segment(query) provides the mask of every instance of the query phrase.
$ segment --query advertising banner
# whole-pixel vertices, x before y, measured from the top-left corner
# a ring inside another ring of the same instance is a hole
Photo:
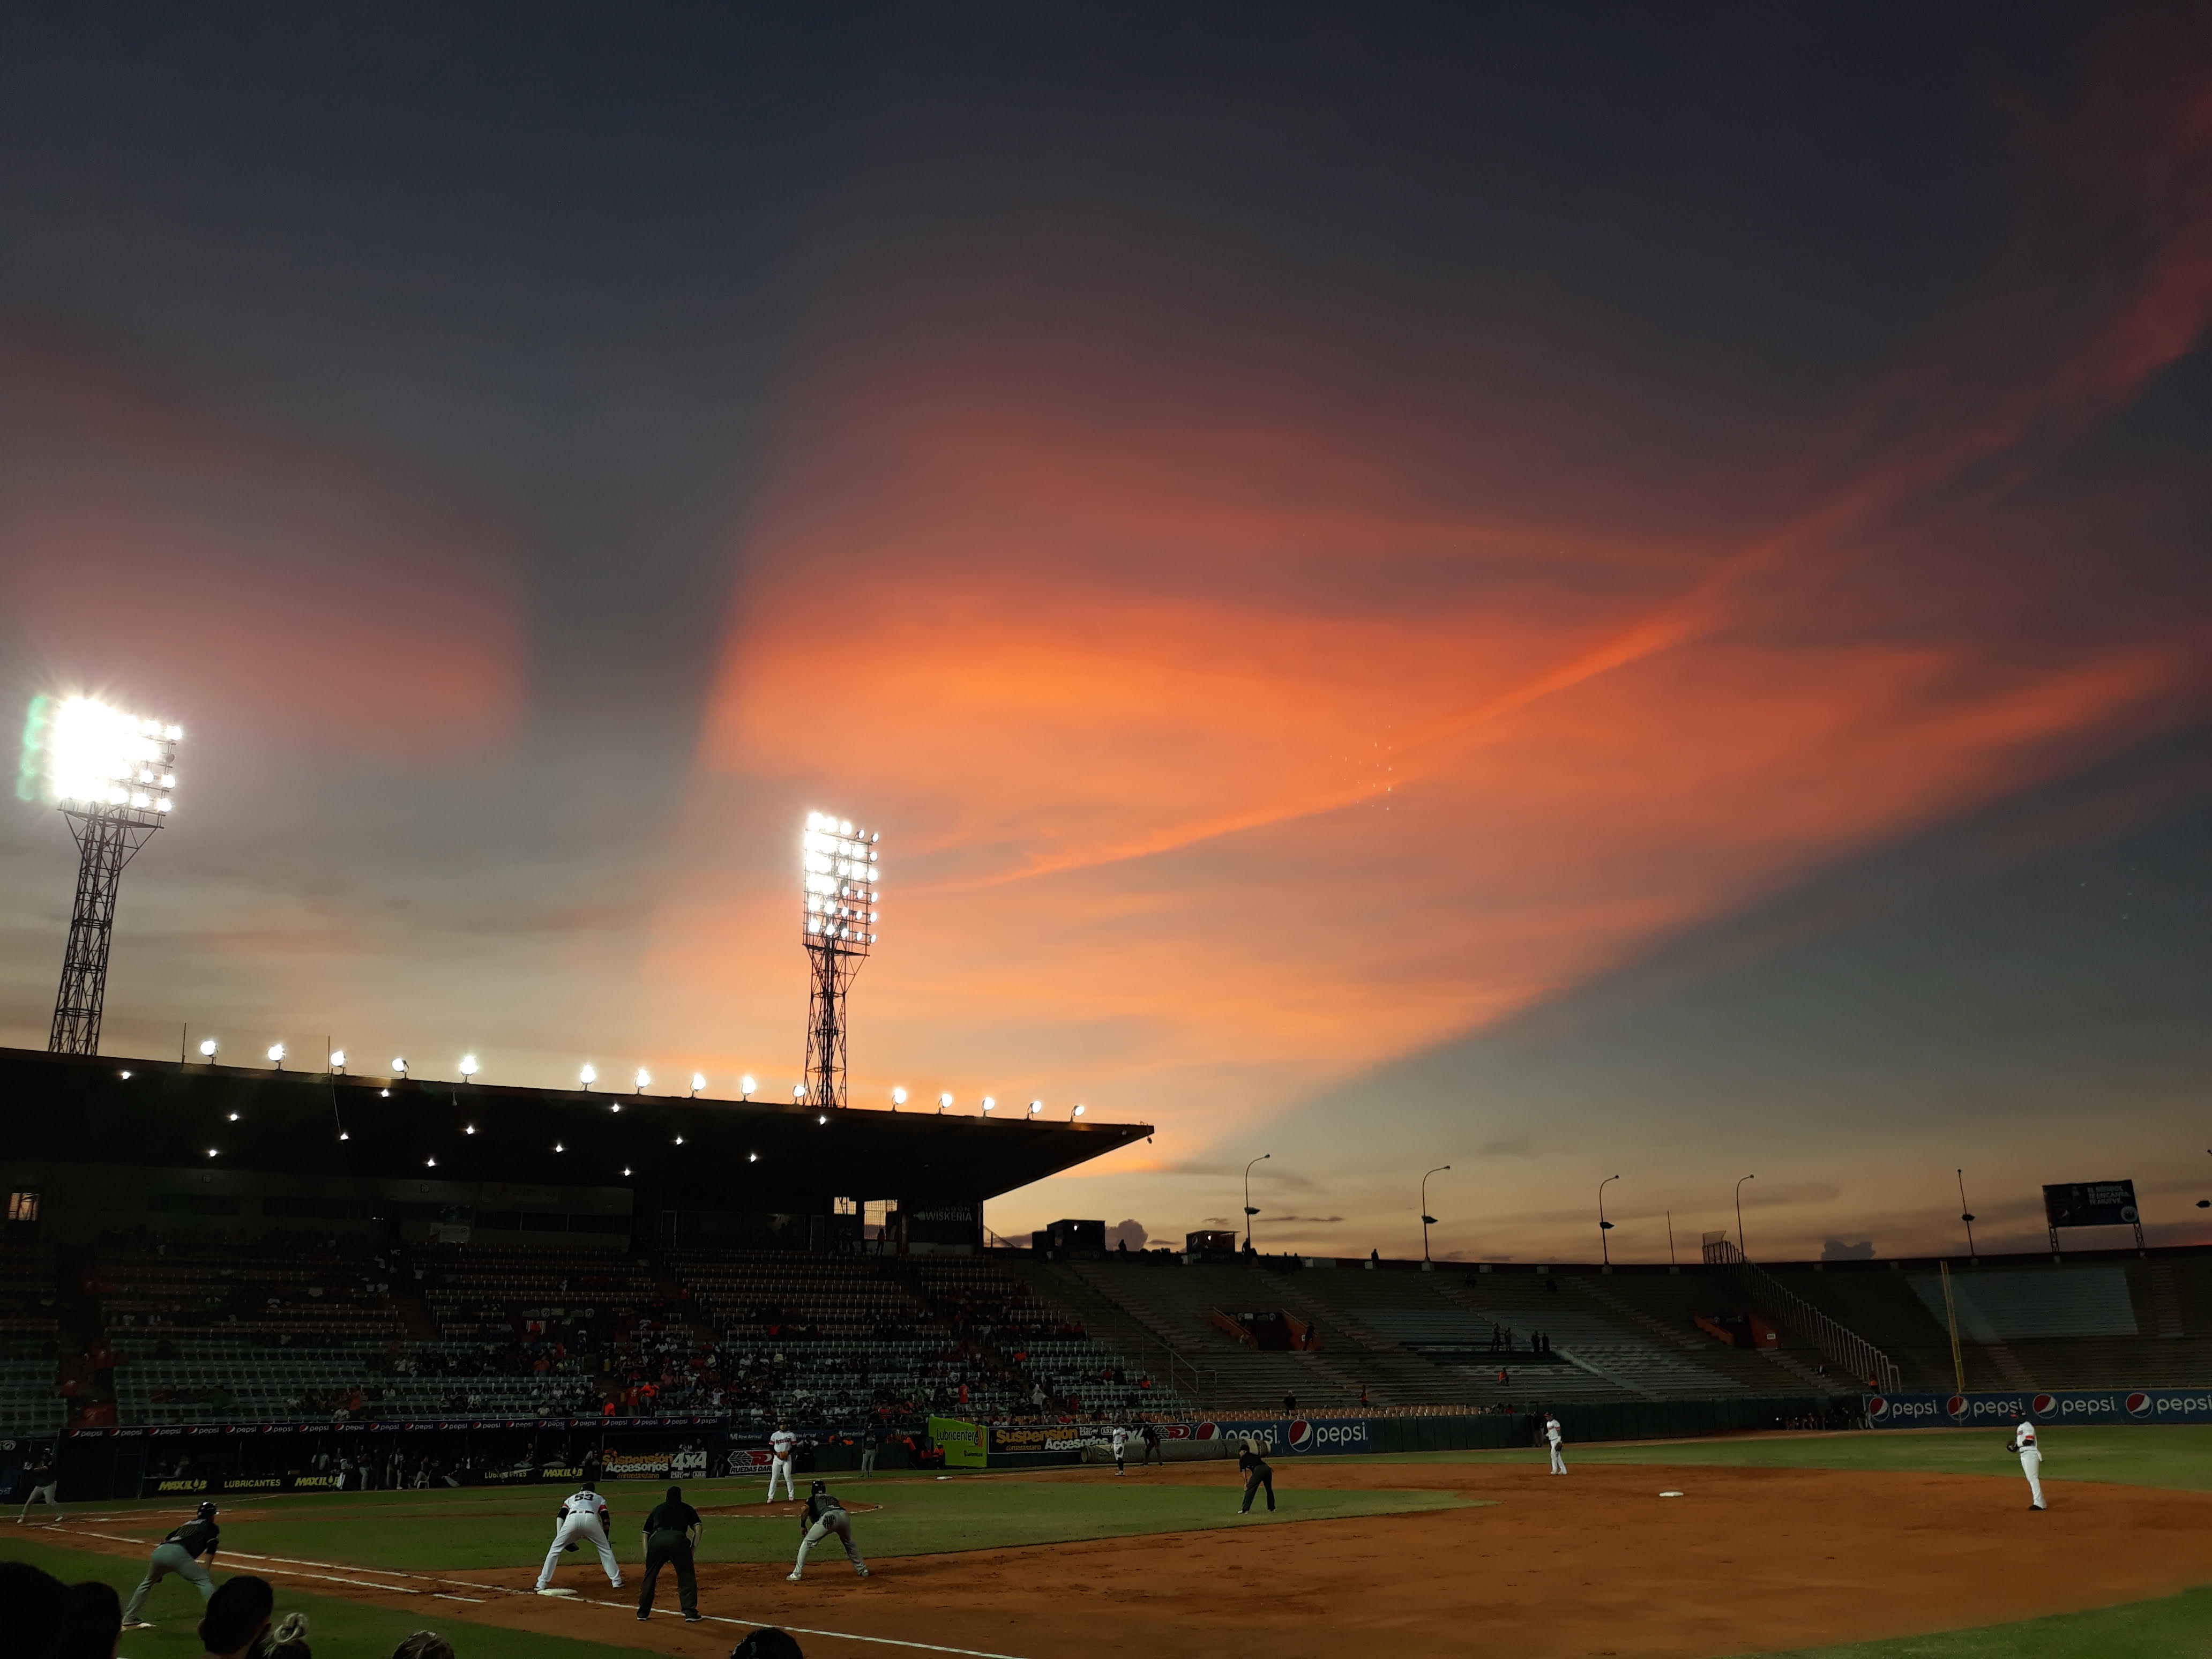
[[[1218,1437],[1257,1437],[1270,1455],[1367,1452],[1376,1449],[1368,1419],[1352,1419],[1318,1420],[1275,1419],[1224,1419],[1199,1422],[1189,1426],[1189,1438],[1203,1440]]]
[[[968,1421],[933,1416],[929,1420],[929,1436],[932,1443],[944,1450],[946,1468],[983,1468],[987,1466],[988,1441],[985,1431],[978,1425]]]
[[[2000,1426],[2026,1419],[2040,1426],[2089,1424],[2212,1423],[2212,1390],[2167,1389],[1949,1394],[1929,1393],[1865,1396],[1863,1407],[1870,1425],[1878,1429],[1992,1425]]]

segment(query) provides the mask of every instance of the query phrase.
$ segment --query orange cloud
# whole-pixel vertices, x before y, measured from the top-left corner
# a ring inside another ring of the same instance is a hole
[[[13,612],[42,677],[135,697],[192,723],[216,721],[232,732],[408,756],[463,750],[507,732],[520,714],[523,674],[521,612],[513,541],[500,525],[386,463],[278,434],[246,417],[198,407],[21,324],[0,328],[0,558]]]

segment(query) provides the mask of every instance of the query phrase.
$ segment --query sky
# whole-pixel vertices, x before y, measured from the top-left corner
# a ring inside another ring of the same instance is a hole
[[[1652,1261],[1723,1229],[1765,1258],[1960,1249],[1960,1179],[1984,1249],[2040,1248],[2040,1182],[2133,1177],[2155,1241],[2212,1239],[2212,22],[2197,8],[1170,6],[252,8],[12,8],[0,35],[0,693],[91,690],[185,725],[177,815],[125,879],[104,1048],[152,1056],[215,1034],[230,1058],[337,1045],[445,1076],[469,1050],[489,1081],[566,1085],[580,1065],[787,1092],[804,1055],[796,836],[823,809],[882,834],[883,939],[851,998],[854,1100],[985,1097],[1157,1125],[1153,1140],[991,1204],[995,1232],[1092,1216],[1163,1241],[1241,1219],[1247,1161],[1261,1249],[1415,1255],[1424,1170],[1438,1257],[1585,1261],[1605,1249]],[[0,1042],[42,1044],[70,908],[73,848],[51,806],[0,811]]]

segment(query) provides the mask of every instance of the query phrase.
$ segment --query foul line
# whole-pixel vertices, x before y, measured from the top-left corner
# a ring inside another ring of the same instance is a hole
[[[1023,1656],[944,1644],[775,1623],[775,1620],[744,1619],[706,1613],[702,1620],[745,1627],[775,1626],[798,1634],[958,1656],[965,1659],[1019,1659]],[[375,1589],[386,1593],[431,1595],[434,1598],[480,1603],[489,1598],[453,1595],[422,1590],[411,1585],[382,1583],[302,1569],[326,1568],[340,1565],[232,1550],[222,1553],[232,1559],[277,1565],[268,1569],[284,1575]],[[417,1578],[428,1583],[453,1584],[510,1596],[533,1596],[538,1593],[471,1580],[374,1568],[396,1577]],[[54,1529],[131,1545],[143,1544],[143,1540],[77,1528]],[[573,1599],[586,1605],[634,1612],[631,1604],[578,1595]],[[664,1607],[654,1610],[666,1616],[680,1616]]]

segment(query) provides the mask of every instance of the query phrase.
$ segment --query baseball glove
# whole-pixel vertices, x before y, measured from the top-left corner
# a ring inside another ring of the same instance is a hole
[[[564,1552],[575,1552],[579,1547],[577,1543],[572,1540],[564,1546]]]

